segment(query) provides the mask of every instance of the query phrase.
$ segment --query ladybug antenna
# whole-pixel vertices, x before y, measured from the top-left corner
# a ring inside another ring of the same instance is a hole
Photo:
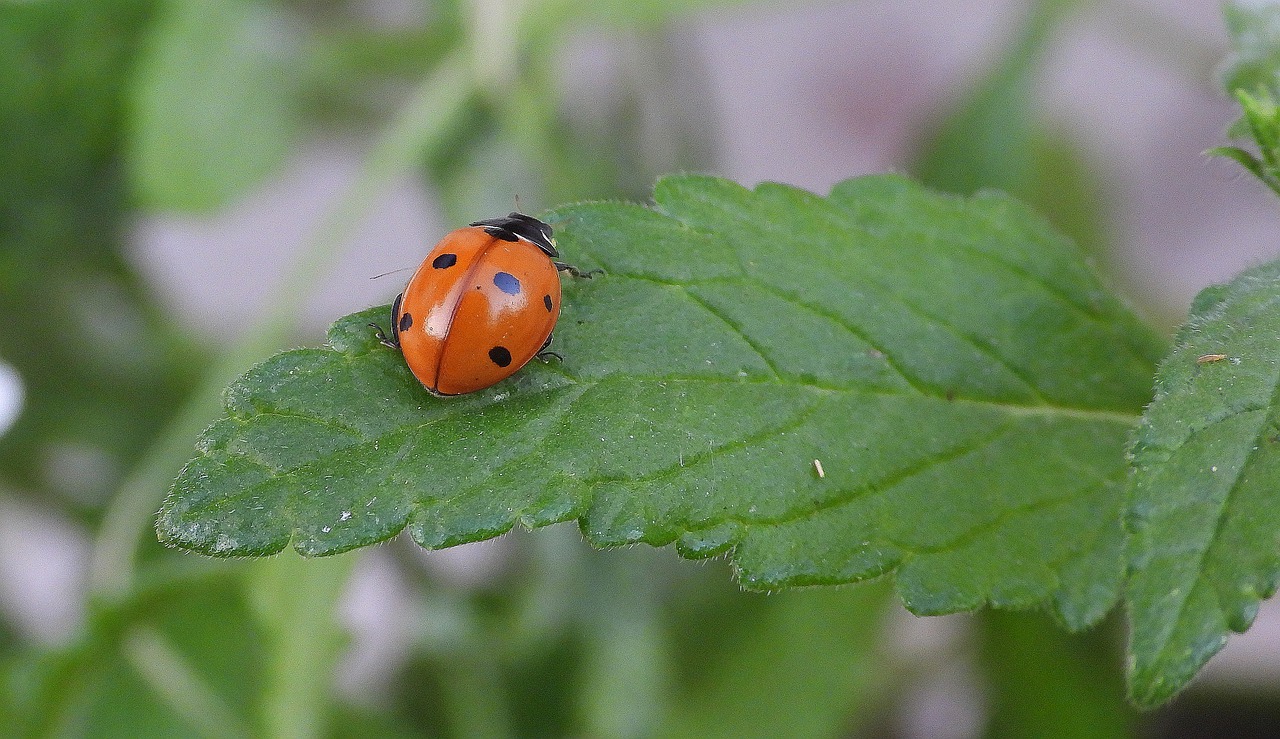
[[[412,268],[408,267],[404,267],[397,269],[393,270],[376,275],[369,278],[371,280],[375,280],[389,275],[394,274],[405,271]]]

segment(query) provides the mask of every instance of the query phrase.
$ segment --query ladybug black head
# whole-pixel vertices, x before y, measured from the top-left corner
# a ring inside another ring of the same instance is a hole
[[[533,244],[551,257],[559,257],[552,234],[551,226],[533,217],[512,211],[508,216],[474,222],[468,225],[484,227],[486,232],[495,237],[510,241],[523,239]]]

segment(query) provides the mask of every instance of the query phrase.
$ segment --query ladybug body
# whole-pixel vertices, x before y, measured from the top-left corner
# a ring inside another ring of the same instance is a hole
[[[550,226],[534,218],[514,212],[507,217],[480,221],[447,234],[430,252],[392,307],[392,339],[383,343],[399,348],[415,377],[434,395],[456,395],[482,390],[510,376],[546,348],[559,315],[561,300],[560,269],[581,276],[577,270],[552,259],[558,257]]]

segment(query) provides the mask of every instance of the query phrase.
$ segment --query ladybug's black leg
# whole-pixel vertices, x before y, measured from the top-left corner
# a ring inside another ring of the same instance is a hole
[[[375,329],[375,336],[381,344],[387,347],[399,350],[400,346],[398,338],[398,324],[401,302],[403,297],[403,293],[398,295],[393,304],[391,314],[391,337],[389,340],[381,328],[376,324],[370,323],[369,326]]]
[[[549,335],[547,339],[539,350],[535,356],[546,362],[551,356],[562,362],[564,361],[562,356],[556,352],[547,349],[551,344],[553,339],[553,335]]]
[[[574,277],[591,279],[594,275],[604,273],[602,269],[595,269],[584,272],[580,270],[576,267],[560,261],[553,260],[554,265],[558,271],[567,272]]]
[[[377,338],[380,344],[381,344],[389,348],[400,350],[400,347],[398,343],[388,338],[378,324],[372,323],[366,324],[375,330],[375,338]]]

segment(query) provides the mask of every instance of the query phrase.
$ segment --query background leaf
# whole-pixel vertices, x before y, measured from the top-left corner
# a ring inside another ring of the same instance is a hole
[[[275,169],[282,162],[293,134],[298,81],[290,76],[285,65],[296,44],[270,6],[257,0],[217,0],[210,2],[181,1],[170,3],[155,27],[135,77],[132,147],[128,156],[134,188],[144,207],[168,209],[207,210],[222,204]]]
[[[213,555],[258,555],[293,548],[318,556],[383,541],[405,527],[422,546],[442,547],[577,517],[586,536],[599,546],[674,543],[688,557],[729,552],[747,588],[858,581],[894,570],[903,599],[917,613],[940,613],[983,606],[1026,607],[1046,601],[1073,628],[1093,622],[1113,604],[1122,572],[1120,514],[1124,440],[1145,398],[1159,341],[1100,286],[1077,250],[1017,203],[996,194],[966,200],[932,194],[898,177],[871,177],[842,183],[825,199],[793,188],[764,184],[754,191],[714,178],[682,175],[658,183],[655,208],[591,203],[554,213],[566,255],[607,275],[571,285],[557,335],[564,365],[534,365],[488,391],[448,400],[431,398],[364,324],[386,318],[383,308],[339,320],[330,334],[332,348],[286,351],[246,374],[227,391],[227,417],[208,430],[159,515],[158,531],[165,542]],[[814,474],[813,459],[823,460],[825,479]]]
[[[1222,76],[1223,87],[1231,95],[1238,89],[1253,93],[1265,91],[1280,97],[1280,5],[1228,3],[1224,7],[1224,16],[1234,52],[1224,62]]]
[[[216,706],[224,735],[236,735],[236,726],[252,726],[252,706],[262,670],[261,659],[264,641],[241,595],[239,582],[225,570],[194,579],[200,588],[175,587],[172,582],[147,587],[129,602],[97,612],[74,644],[29,661],[11,661],[0,674],[20,698],[6,727],[14,736],[68,735],[154,737],[196,734],[212,725],[200,711],[182,710],[197,704]],[[155,659],[155,649],[140,651],[139,644],[156,646],[167,656],[166,665]],[[178,690],[157,690],[157,681],[167,680]],[[179,686],[173,678],[175,665],[187,684]],[[199,685],[202,690],[186,691],[190,684]]]
[[[1034,91],[1040,85],[1039,72],[1045,56],[1049,51],[1048,42],[1063,17],[1080,4],[1078,0],[1039,0],[1030,4],[1016,34],[1000,57],[961,99],[958,106],[938,121],[922,143],[914,169],[920,178],[934,187],[961,194],[967,194],[989,187],[1020,194],[1032,192],[1035,184],[1037,152],[1046,137],[1042,134]]]
[[[1132,452],[1136,472],[1131,485],[1128,520],[1132,541],[1133,570],[1126,593],[1131,622],[1130,691],[1135,701],[1144,706],[1159,705],[1184,686],[1205,662],[1225,644],[1228,632],[1248,629],[1262,600],[1274,593],[1280,573],[1280,519],[1274,493],[1280,477],[1280,428],[1275,400],[1280,389],[1280,353],[1276,352],[1280,321],[1280,261],[1249,270],[1227,285],[1209,287],[1197,297],[1173,351],[1157,372],[1156,395],[1136,435]]]
[[[1042,614],[989,611],[976,616],[990,712],[986,737],[1023,737],[1044,735],[1048,726],[1053,736],[1102,739],[1135,736],[1136,712],[1126,701],[1123,679],[1116,667],[1117,659],[1112,618],[1103,626],[1082,634],[1066,634]]]
[[[700,656],[680,694],[680,699],[665,724],[654,735],[667,737],[826,736],[848,735],[852,719],[865,722],[891,681],[876,653],[883,624],[888,621],[884,587],[806,589],[770,595],[767,605],[747,599],[766,596],[745,596],[726,603],[723,617],[701,624],[681,647],[681,653]]]

